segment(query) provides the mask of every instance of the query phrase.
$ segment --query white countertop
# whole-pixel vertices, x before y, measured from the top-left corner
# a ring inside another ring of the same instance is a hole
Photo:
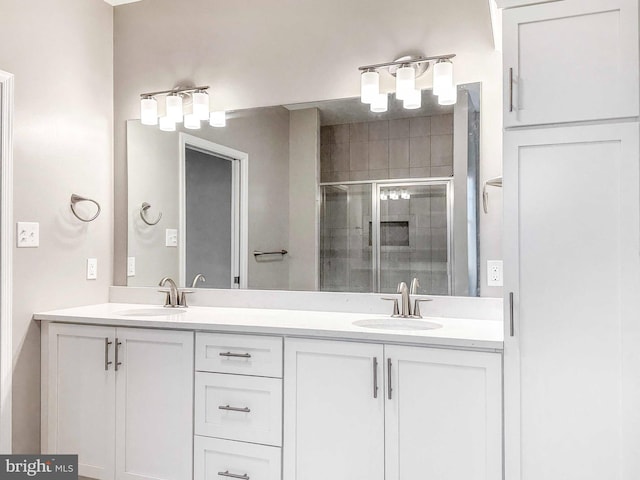
[[[390,318],[385,315],[294,310],[243,308],[203,307],[188,307],[184,313],[177,314],[170,309],[164,309],[166,316],[144,316],[124,315],[120,313],[138,309],[163,309],[157,305],[121,303],[106,303],[51,311],[34,314],[34,320],[115,326],[248,333],[343,339],[396,343],[493,350],[503,350],[503,323],[499,321],[436,317],[425,317],[424,320],[441,324],[441,328],[430,330],[382,330],[352,325],[355,320]]]

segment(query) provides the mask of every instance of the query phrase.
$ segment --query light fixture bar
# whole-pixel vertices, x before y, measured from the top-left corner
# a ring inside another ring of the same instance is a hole
[[[145,93],[140,94],[141,98],[153,96],[158,95],[168,94],[189,93],[199,91],[204,91],[208,90],[211,86],[200,86],[196,87],[180,88],[180,87],[172,89],[160,91]]]
[[[424,63],[433,61],[444,60],[449,60],[455,57],[457,54],[448,54],[444,55],[425,57],[420,57],[415,59],[409,60],[405,60],[376,64],[358,67],[360,71],[363,71],[373,69],[373,70],[378,69],[387,68],[395,66],[410,65]]]

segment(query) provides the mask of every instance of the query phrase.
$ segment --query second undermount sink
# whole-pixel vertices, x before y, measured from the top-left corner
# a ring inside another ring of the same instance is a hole
[[[431,330],[440,328],[443,326],[437,323],[419,319],[403,318],[393,318],[366,319],[354,321],[353,325],[367,328],[385,330],[417,331],[422,330]]]
[[[185,309],[171,308],[158,307],[156,308],[138,308],[123,310],[116,312],[117,315],[124,316],[151,317],[171,316],[186,313]]]

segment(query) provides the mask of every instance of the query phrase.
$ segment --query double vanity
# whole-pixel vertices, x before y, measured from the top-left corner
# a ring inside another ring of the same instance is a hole
[[[502,320],[443,317],[416,319],[394,318],[383,314],[200,306],[178,309],[145,304],[110,303],[35,314],[42,324],[42,452],[79,454],[79,475],[101,479],[130,479],[203,480],[207,479],[288,480],[436,478],[445,479],[499,479],[502,475]]]

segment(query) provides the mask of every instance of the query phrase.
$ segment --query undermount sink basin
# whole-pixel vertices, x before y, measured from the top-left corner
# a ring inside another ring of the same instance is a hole
[[[443,326],[437,323],[419,319],[401,318],[383,318],[379,319],[366,319],[354,321],[353,325],[367,328],[385,330],[402,330],[406,331],[429,330],[441,328]]]
[[[166,316],[170,316],[179,314],[183,314],[187,311],[183,309],[158,307],[159,308],[138,308],[120,311],[116,312],[117,315],[124,316],[136,316],[145,317]]]

